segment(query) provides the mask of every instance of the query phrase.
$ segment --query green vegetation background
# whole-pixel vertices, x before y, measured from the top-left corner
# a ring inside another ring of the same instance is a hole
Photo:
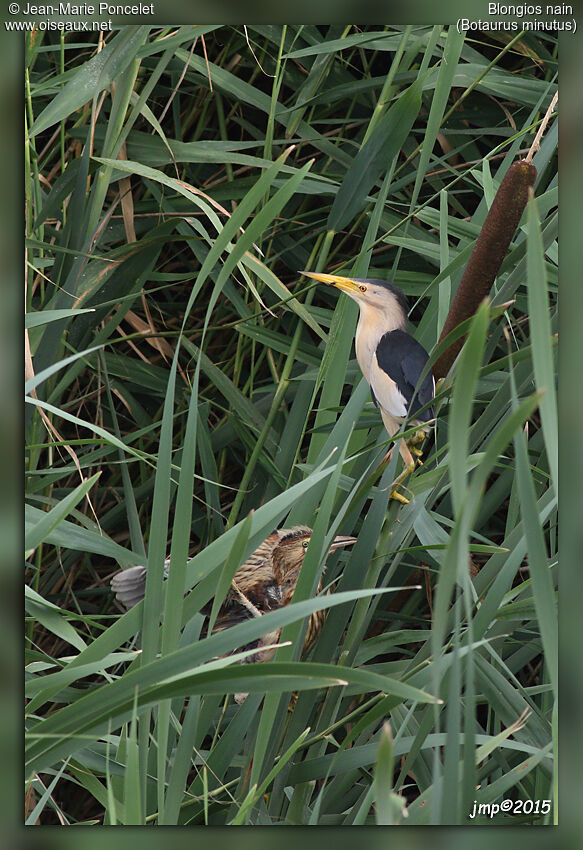
[[[438,425],[426,459],[410,482],[410,506],[386,505],[394,464],[377,484],[373,476],[387,439],[353,358],[354,306],[297,279],[304,267],[391,278],[409,294],[416,335],[431,352],[484,213],[508,164],[527,149],[556,87],[557,40],[536,35],[506,43],[458,36],[453,27],[212,27],[134,28],[116,32],[103,49],[44,40],[27,46],[27,306],[31,358],[26,412],[29,749],[31,822],[181,823],[330,824],[399,823],[418,823],[465,824],[474,800],[545,799],[557,800],[552,758],[557,680],[556,535],[557,417],[554,395],[557,274],[557,119],[552,121],[536,159],[537,190],[495,286],[494,306],[480,310],[452,377],[440,388]],[[217,665],[212,658],[250,637],[234,630],[220,647],[202,634],[199,609],[275,524],[310,524],[315,531],[293,607],[276,615],[290,643],[270,665]],[[331,608],[318,644],[307,661],[297,661],[302,624],[319,577],[328,538],[338,531],[360,535],[353,552],[329,561],[325,581],[344,604]],[[106,581],[117,566],[143,562],[147,551],[154,577],[145,604],[120,618],[113,610]],[[171,540],[173,575],[163,599],[160,566]],[[396,596],[416,568],[422,589]],[[252,693],[241,708],[222,695],[242,690]],[[140,657],[130,642],[144,618]],[[301,691],[293,712],[288,712],[289,690]],[[512,727],[526,709],[524,727]]]

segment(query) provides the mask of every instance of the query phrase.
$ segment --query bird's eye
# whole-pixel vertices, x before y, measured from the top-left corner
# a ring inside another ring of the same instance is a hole
[[[359,286],[359,290],[362,292],[366,292],[367,290],[367,289],[366,285],[362,284],[360,285]]]
[[[304,549],[307,549],[309,545],[309,540],[307,540],[303,542],[302,545]]]

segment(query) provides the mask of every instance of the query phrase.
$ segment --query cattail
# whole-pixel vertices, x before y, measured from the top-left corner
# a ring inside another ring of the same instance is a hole
[[[440,336],[439,343],[463,321],[473,316],[482,300],[487,296],[508,250],[512,238],[518,226],[529,196],[529,191],[534,185],[537,171],[534,166],[525,159],[512,163],[504,177],[485,220],[456,292]],[[445,377],[463,345],[465,336],[461,336],[443,352],[434,365],[433,372],[435,378]]]

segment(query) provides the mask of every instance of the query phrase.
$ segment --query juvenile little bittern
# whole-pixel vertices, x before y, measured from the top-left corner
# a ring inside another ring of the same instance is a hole
[[[237,570],[227,597],[220,609],[214,631],[223,630],[253,617],[259,617],[268,612],[287,605],[291,601],[311,535],[311,529],[304,525],[273,531]],[[111,585],[118,601],[128,610],[144,598],[146,579],[146,567],[136,566],[117,573],[111,580]],[[302,653],[312,646],[323,623],[324,613],[320,610],[310,616]],[[260,648],[278,643],[281,628],[240,649]],[[336,536],[328,553],[356,543],[356,538],[347,536]],[[273,656],[275,649],[258,652],[249,657],[248,661],[267,661]],[[169,563],[168,559],[165,564],[165,571],[167,575]]]
[[[434,418],[433,408],[429,406],[434,397],[434,381],[430,370],[420,379],[429,358],[423,346],[405,331],[408,309],[406,296],[398,287],[384,280],[372,279],[352,279],[347,277],[303,271],[301,273],[320,282],[331,284],[351,297],[359,306],[359,319],[355,336],[356,357],[362,372],[370,386],[374,403],[380,410],[384,425],[390,436],[394,436],[406,419],[420,428],[407,444],[403,438],[399,446],[404,465],[403,473],[393,482],[391,497],[405,503],[409,501],[395,489],[415,468],[412,451],[419,457],[421,453],[415,446],[423,439],[428,428],[427,423]]]

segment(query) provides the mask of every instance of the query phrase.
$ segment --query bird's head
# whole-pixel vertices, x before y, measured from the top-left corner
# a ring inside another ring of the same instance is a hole
[[[378,279],[358,279],[335,275],[302,271],[301,274],[323,283],[329,284],[344,292],[357,302],[362,311],[369,313],[373,312],[384,317],[386,325],[395,329],[405,327],[408,313],[408,304],[406,296],[400,289],[390,282]]]
[[[303,561],[311,539],[312,530],[305,526],[299,526],[288,529],[284,529],[279,532],[280,539],[273,551],[273,571],[282,589],[282,597],[290,599],[296,584]],[[356,541],[356,537],[344,536],[337,536],[332,543],[329,550],[330,553],[346,546],[353,545]],[[285,592],[289,587],[289,593]]]

